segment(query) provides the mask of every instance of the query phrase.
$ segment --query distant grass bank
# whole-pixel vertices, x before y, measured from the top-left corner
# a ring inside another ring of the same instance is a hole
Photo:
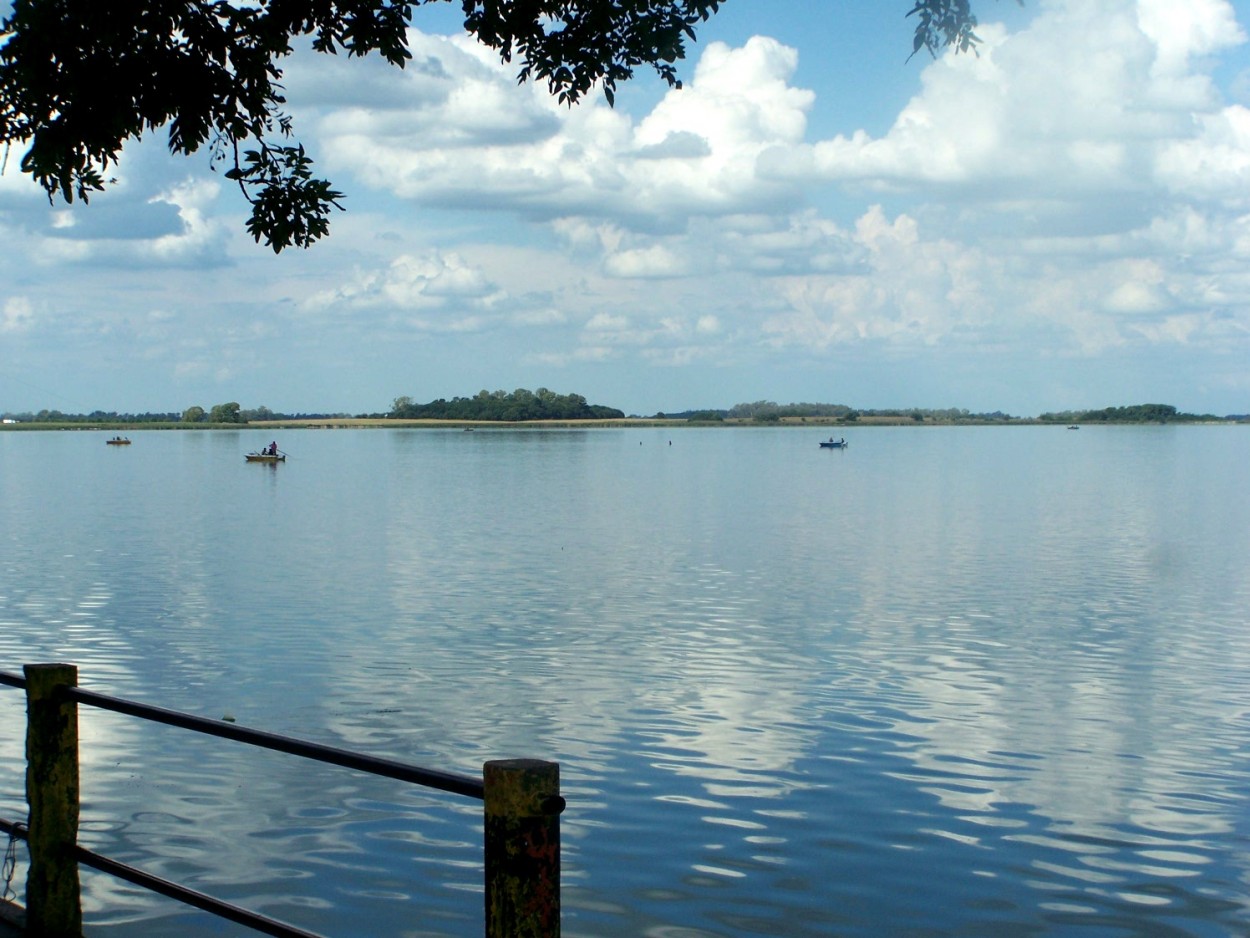
[[[1041,426],[1063,428],[1064,424],[1036,418],[968,419],[927,417],[922,420],[903,415],[864,415],[855,420],[843,420],[830,417],[789,417],[763,421],[751,418],[729,418],[703,421],[680,418],[636,417],[578,420],[493,421],[348,417],[251,421],[247,423],[117,422],[44,422],[28,421],[0,424],[0,431],[136,432],[142,430],[171,430],[189,432],[222,430],[357,429],[376,428],[530,430],[542,429],[683,428],[780,428],[836,430],[843,434],[858,428],[964,426]],[[1165,423],[1191,425],[1245,425],[1246,421],[1226,420],[1182,420]],[[1158,425],[1161,421],[1076,422],[1080,426]]]
[[[0,425],[1,430],[24,431],[40,430],[108,432],[151,430],[199,431],[261,429],[388,429],[401,428],[523,430],[532,429],[594,429],[662,427],[675,429],[690,428],[837,428],[844,431],[860,427],[964,425],[995,425],[983,420],[927,420],[919,422],[907,417],[878,416],[861,418],[857,421],[840,421],[832,418],[810,417],[762,421],[750,418],[730,418],[704,421],[679,418],[633,417],[605,419],[567,420],[501,421],[381,418],[353,417],[265,420],[242,423],[119,422],[115,423],[85,422],[25,422]],[[1015,419],[995,422],[1000,425],[1023,425],[1039,423],[1031,419]]]
[[[236,431],[251,429],[367,429],[374,428],[479,429],[534,429],[567,428],[572,429],[653,426],[689,426],[688,421],[639,418],[505,422],[459,420],[369,418],[343,417],[334,418],[266,420],[243,423],[120,422],[114,423],[86,422],[40,422],[30,421],[0,425],[0,431],[49,431],[110,432],[153,430],[169,430],[191,432],[227,430]]]

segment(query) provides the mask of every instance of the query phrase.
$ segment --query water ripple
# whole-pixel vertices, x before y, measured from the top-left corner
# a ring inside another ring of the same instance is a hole
[[[452,771],[476,773],[485,759],[541,753],[562,763],[565,934],[598,938],[1018,934],[1233,934],[1248,930],[1250,648],[1244,643],[1250,510],[1233,481],[1250,456],[1243,437],[1198,432],[1082,433],[1079,440],[1029,432],[880,431],[835,461],[798,457],[795,431],[683,432],[671,448],[627,431],[582,434],[294,433],[302,457],[274,472],[252,473],[239,459],[252,434],[144,434],[122,459],[100,460],[84,434],[0,435],[0,659],[74,661],[90,688]],[[462,935],[481,929],[480,806],[143,725],[110,714],[84,713],[83,842],[326,934],[411,934],[412,907],[423,909],[423,934]],[[92,873],[86,899],[92,934],[201,935],[220,933],[205,917]],[[21,694],[0,695],[0,811],[21,812]]]

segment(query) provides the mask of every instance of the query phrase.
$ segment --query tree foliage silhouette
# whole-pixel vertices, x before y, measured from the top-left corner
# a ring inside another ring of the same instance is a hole
[[[307,247],[328,232],[331,211],[341,208],[342,193],[314,174],[313,160],[293,137],[292,119],[285,111],[282,64],[300,38],[323,54],[378,55],[401,69],[411,57],[406,38],[414,10],[432,3],[459,2],[466,32],[519,68],[518,81],[543,81],[558,100],[572,105],[598,85],[612,104],[617,85],[648,66],[673,88],[682,85],[676,69],[696,31],[725,0],[222,0],[16,0],[0,28],[0,145],[25,149],[19,164],[54,198],[85,201],[112,182],[107,176],[127,141],[166,127],[171,152],[191,155],[204,146],[251,205],[248,233],[277,252],[291,245]],[[967,0],[917,0],[908,14],[917,22],[913,50],[974,49],[976,20]]]

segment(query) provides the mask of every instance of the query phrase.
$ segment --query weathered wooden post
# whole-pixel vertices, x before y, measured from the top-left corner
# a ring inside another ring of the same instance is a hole
[[[77,685],[77,667],[65,664],[29,664],[24,666],[27,688],[28,721],[26,746],[27,764],[27,798],[29,806],[28,844],[30,859],[26,890],[27,927],[30,934],[59,938],[80,938],[83,929],[76,845],[79,817],[78,707],[63,691]]]
[[[521,759],[491,761],[484,764],[485,818],[486,938],[557,938],[560,934],[560,855],[559,816],[565,805],[559,793],[559,763]]]

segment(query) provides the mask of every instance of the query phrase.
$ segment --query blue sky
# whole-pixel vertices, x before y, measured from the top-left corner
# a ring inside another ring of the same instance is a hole
[[[956,407],[1029,416],[1049,410],[1158,402],[1217,415],[1250,410],[1250,0],[1038,0],[979,3],[981,55],[913,57],[906,1],[728,0],[688,52],[681,92],[641,73],[610,109],[598,98],[564,109],[457,33],[454,7],[416,10],[411,68],[297,53],[284,82],[299,137],[347,199],[325,242],[275,256],[243,231],[247,206],[202,155],[170,158],[161,134],[128,148],[116,173],[121,184],[84,206],[50,205],[9,156],[0,195],[0,411],[167,411],[231,401],[283,411],[382,412],[401,394],[419,400],[543,386],[641,414],[760,400],[842,403],[857,407]]]

